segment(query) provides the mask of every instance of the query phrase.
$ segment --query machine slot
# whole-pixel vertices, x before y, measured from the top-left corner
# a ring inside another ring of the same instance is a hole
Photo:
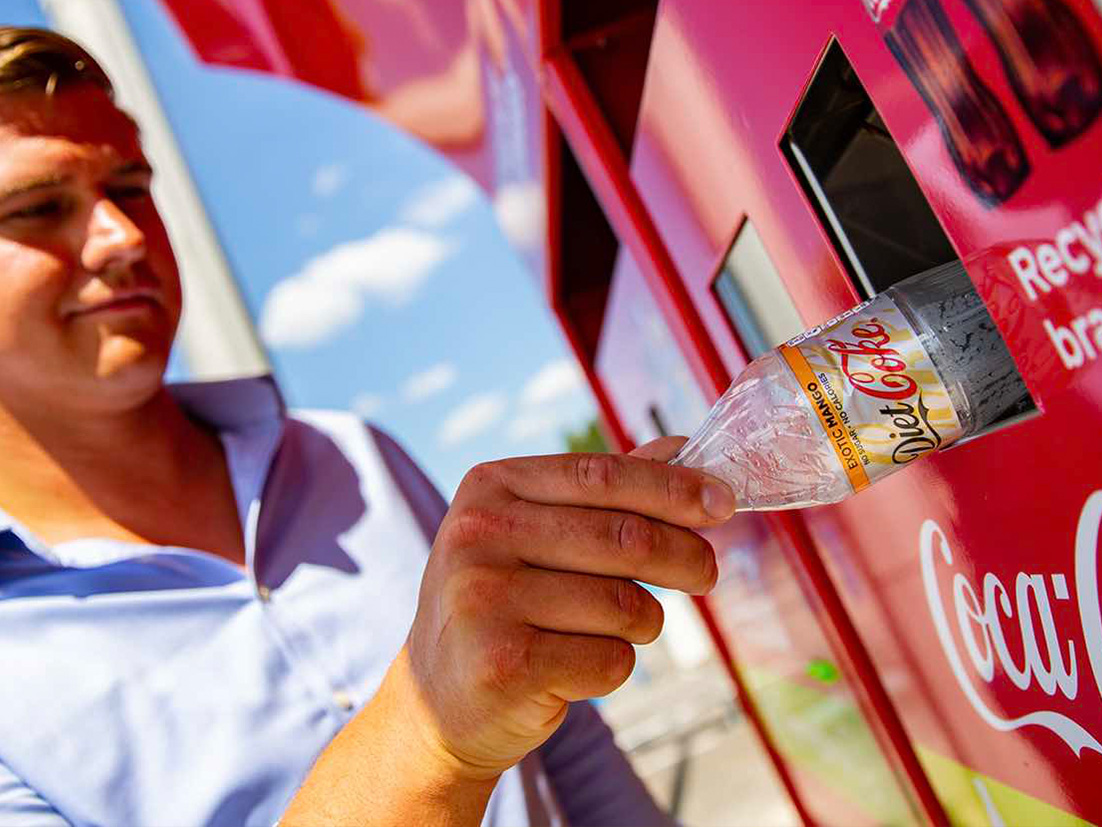
[[[959,259],[952,245],[896,143],[837,40],[832,38],[781,141],[781,150],[824,227],[847,274],[860,295],[868,298],[913,275]],[[980,433],[985,434],[1037,414],[1035,401],[1027,396]]]
[[[819,216],[858,291],[867,298],[916,273],[944,264],[957,258],[955,252],[903,156],[837,41],[832,39],[782,141],[782,149],[802,187]]]
[[[806,327],[789,296],[754,224],[747,218],[739,229],[721,268],[712,285],[712,290],[749,360],[801,333]]]

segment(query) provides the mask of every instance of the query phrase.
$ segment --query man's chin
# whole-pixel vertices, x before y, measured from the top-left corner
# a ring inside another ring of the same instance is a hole
[[[96,379],[98,384],[106,385],[128,401],[134,396],[151,396],[161,387],[168,358],[167,349],[152,347],[148,344],[128,337],[113,337],[101,346],[96,366]]]

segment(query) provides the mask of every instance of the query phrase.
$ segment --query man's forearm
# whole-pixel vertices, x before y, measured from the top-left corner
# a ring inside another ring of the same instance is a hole
[[[367,825],[374,827],[408,827],[411,823],[428,827],[478,827],[497,779],[475,780],[464,777],[433,751],[412,721],[411,710],[418,701],[402,690],[402,675],[388,674],[376,696],[338,735],[323,752],[281,820],[280,827],[313,827],[320,824]],[[404,650],[390,670],[408,670]]]

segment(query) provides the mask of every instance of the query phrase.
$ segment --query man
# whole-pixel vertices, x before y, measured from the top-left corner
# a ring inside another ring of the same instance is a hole
[[[699,472],[664,465],[680,442],[660,440],[627,457],[579,455],[517,459],[478,466],[467,476],[449,510],[394,442],[341,413],[286,415],[269,380],[167,388],[161,380],[180,313],[180,286],[169,243],[149,192],[150,175],[133,122],[113,104],[107,76],[79,46],[47,31],[0,29],[0,665],[0,824],[246,824],[515,825],[566,818],[571,824],[665,824],[589,704],[575,702],[607,693],[628,678],[636,645],[654,640],[661,627],[661,607],[634,579],[700,594],[713,586],[717,567],[710,547],[691,530],[728,519],[735,507],[729,488]]]

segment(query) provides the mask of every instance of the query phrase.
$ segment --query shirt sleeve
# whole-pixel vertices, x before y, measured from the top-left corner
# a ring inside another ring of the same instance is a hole
[[[559,729],[539,750],[543,766],[569,824],[573,827],[597,826],[604,827],[676,827],[677,822],[659,808],[614,741],[611,730],[604,722],[594,705],[588,702],[573,703],[566,719]]]
[[[6,765],[0,762],[0,823],[8,827],[71,827],[69,823],[51,806],[12,772]]]

